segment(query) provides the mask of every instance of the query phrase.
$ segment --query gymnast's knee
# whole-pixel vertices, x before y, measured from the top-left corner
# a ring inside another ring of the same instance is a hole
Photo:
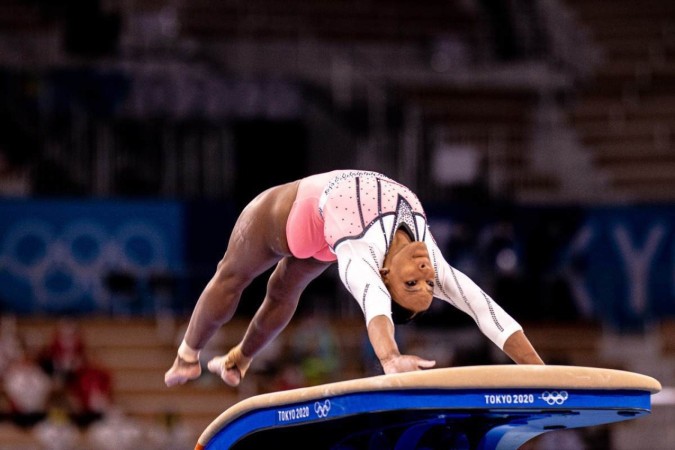
[[[238,293],[240,294],[252,281],[254,277],[239,270],[233,270],[230,265],[230,264],[221,260],[218,264],[217,269],[211,281],[214,286],[227,292]]]
[[[280,276],[272,275],[269,280],[267,286],[266,298],[276,307],[287,307],[293,310],[296,308],[300,296],[301,290],[299,286],[295,286],[290,284]]]

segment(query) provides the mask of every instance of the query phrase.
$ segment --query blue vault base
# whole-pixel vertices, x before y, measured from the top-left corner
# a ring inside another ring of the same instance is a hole
[[[195,449],[221,449],[304,448],[334,450],[464,449],[495,450],[516,449],[532,438],[549,431],[607,424],[641,417],[651,412],[651,394],[660,389],[658,382],[642,375],[604,369],[576,368],[584,372],[573,382],[550,383],[551,372],[556,366],[544,366],[548,379],[532,381],[532,370],[527,370],[520,381],[526,388],[493,386],[494,384],[515,385],[518,378],[518,366],[509,367],[507,376],[500,376],[501,366],[486,366],[481,370],[495,372],[495,379],[485,387],[463,387],[474,383],[454,383],[450,372],[465,368],[437,369],[428,372],[437,379],[430,383],[416,383],[422,375],[408,384],[406,375],[372,377],[379,382],[361,385],[356,381],[343,388],[346,382],[324,385],[326,389],[309,388],[270,394],[255,398],[233,415],[226,412],[209,427]],[[596,371],[631,378],[630,383],[618,383]],[[589,372],[598,377],[594,382],[584,383]],[[547,381],[550,386],[533,387]],[[598,387],[603,380],[606,385]]]

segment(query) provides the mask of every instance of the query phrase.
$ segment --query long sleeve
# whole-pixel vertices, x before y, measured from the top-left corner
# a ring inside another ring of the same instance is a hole
[[[428,232],[425,241],[429,250],[432,263],[436,272],[436,281],[434,289],[434,296],[447,302],[469,315],[476,323],[481,332],[499,347],[503,349],[505,341],[516,331],[522,330],[522,327],[487,294],[481,289],[466,275],[449,264],[444,258],[440,250]]]
[[[336,252],[338,260],[338,270],[342,283],[358,303],[364,314],[367,326],[374,316],[383,315],[391,318],[391,297],[382,280],[379,271],[384,255],[383,250],[374,243],[359,239],[345,241],[337,247]]]

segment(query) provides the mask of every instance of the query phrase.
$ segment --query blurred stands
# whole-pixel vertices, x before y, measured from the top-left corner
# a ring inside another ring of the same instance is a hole
[[[675,16],[675,5],[669,0],[649,0],[638,4],[622,0],[610,2],[566,0],[588,30],[603,54],[595,73],[581,84],[570,105],[570,118],[599,170],[607,174],[611,188],[616,190],[618,197],[633,202],[671,201],[675,199],[675,156],[673,140],[675,127]]]
[[[553,173],[539,168],[532,164],[530,140],[538,102],[537,94],[531,88],[475,87],[432,86],[410,86],[408,95],[412,102],[419,110],[422,122],[429,127],[436,127],[440,141],[429,149],[422,161],[429,161],[422,171],[433,174],[433,152],[437,150],[437,146],[457,146],[471,149],[478,162],[477,172],[474,176],[474,192],[467,196],[467,200],[483,201],[492,196],[508,198],[521,196],[525,193],[537,192],[539,196],[556,198],[556,192],[560,189],[559,182]]]
[[[419,2],[395,1],[319,0],[311,2],[296,0],[281,3],[268,0],[256,0],[243,3],[235,1],[214,2],[206,0],[183,2],[179,9],[182,35],[199,39],[237,39],[248,38],[265,40],[312,39],[323,41],[334,41],[342,44],[353,42],[379,42],[388,44],[415,41],[424,44],[438,35],[450,32],[472,33],[480,23],[480,16],[470,11],[462,1],[439,2],[428,0]]]
[[[283,78],[303,86],[305,120],[314,128],[315,114],[307,114],[309,104],[318,102],[329,119],[344,128],[328,139],[349,142],[341,161],[391,172],[426,196],[450,201],[464,194],[463,184],[428,177],[442,143],[472,148],[483,172],[473,187],[520,202],[652,202],[673,200],[672,130],[674,126],[673,7],[667,0],[649,0],[636,12],[629,0],[614,2],[609,7],[600,1],[492,2],[471,1],[421,2],[296,1],[280,3],[268,0],[171,2],[158,0],[99,2],[90,14],[103,24],[121,20],[115,45],[109,44],[96,59],[66,46],[66,31],[74,25],[66,2],[16,1],[3,4],[0,16],[0,32],[7,47],[0,62],[9,67],[115,67],[142,80],[142,91],[177,89],[160,104],[141,106],[141,102],[156,101],[149,95],[127,101],[126,113],[154,116],[163,108],[185,108],[194,102],[192,90],[218,87],[211,78]],[[119,140],[110,137],[118,127],[115,120],[97,120],[85,115],[78,135],[50,137],[50,163],[65,167],[78,186],[66,192],[109,194],[123,189],[109,186],[116,182],[140,189],[143,194],[182,195],[194,193],[200,178],[192,174],[199,165],[179,164],[176,173],[144,174],[142,168],[181,161],[183,152],[200,153],[204,149],[186,148],[181,136],[227,147],[222,137],[198,121],[181,130],[161,123],[128,139],[155,139],[159,151],[125,155]],[[87,176],[99,169],[85,156],[89,142],[96,142],[97,160],[132,161],[136,169],[120,167],[118,177]],[[341,162],[314,157],[325,145],[317,141],[309,151],[307,171],[321,171]],[[82,155],[75,166],[68,167],[69,150]],[[221,187],[209,195],[230,196],[232,187]],[[203,105],[204,111],[193,110],[207,120],[214,107]],[[225,176],[214,170],[208,185]],[[550,121],[550,115],[566,115],[568,119]],[[240,95],[267,95],[262,91],[236,94]],[[123,172],[133,178],[120,181]],[[169,70],[152,70],[163,65]]]
[[[0,7],[0,63],[4,66],[34,69],[59,60],[62,53],[59,48],[59,39],[63,30],[62,25],[57,21],[49,8],[45,8],[47,2],[16,0],[3,1]]]
[[[416,184],[421,195],[438,199],[480,195],[481,190],[500,196],[518,197],[532,191],[539,193],[538,199],[554,195],[559,188],[555,175],[532,164],[530,153],[532,129],[538,99],[538,84],[503,85],[490,72],[499,71],[500,64],[539,59],[546,43],[536,26],[539,11],[533,3],[524,2],[519,10],[496,2],[357,2],[350,0],[335,2],[290,2],[280,6],[268,0],[243,3],[190,2],[177,10],[182,34],[201,41],[214,50],[210,55],[232,70],[237,71],[237,64],[229,62],[234,55],[227,43],[245,42],[253,55],[241,64],[260,71],[290,72],[329,91],[345,89],[334,84],[348,83],[351,103],[363,102],[370,120],[389,101],[397,102],[408,117],[417,114],[418,129],[403,130],[421,137],[422,141],[407,160],[399,160],[395,167],[408,184]],[[480,166],[480,172],[469,181],[470,186],[447,190],[431,176],[437,146],[460,145],[470,150]],[[376,142],[378,129],[369,129],[364,137],[381,166],[388,167],[382,160],[397,160],[396,149],[406,145],[396,141]],[[298,50],[287,58],[263,48],[274,48],[274,42],[298,46]],[[258,52],[270,58],[269,65],[264,62],[252,63]],[[303,65],[304,57],[319,58],[316,62]],[[346,81],[339,80],[341,70],[348,71]],[[379,117],[379,127],[385,127],[386,117]],[[327,69],[334,73],[322,76],[316,73]],[[383,90],[373,95],[373,84]],[[508,23],[517,17],[521,20],[517,25]],[[515,68],[515,79],[523,78]],[[347,65],[330,60],[330,55]],[[439,142],[432,135],[442,135]],[[386,148],[372,150],[372,145]]]
[[[31,4],[21,0],[4,1],[0,7],[0,27],[4,30],[11,30],[14,32],[28,32],[33,33],[43,27],[46,22],[39,4]]]
[[[224,404],[236,397],[235,391],[214,383],[210,386],[189,385],[184,389],[168,390],[164,384],[164,372],[175,356],[175,336],[171,335],[169,340],[160,330],[154,319],[136,319],[128,320],[113,318],[92,318],[77,321],[89,352],[108,367],[112,373],[115,403],[131,415],[145,419],[155,419],[164,413],[181,412],[188,414],[191,425],[204,426],[204,421],[221,411]],[[41,348],[48,342],[54,327],[54,321],[50,318],[27,318],[19,320],[19,330],[25,337],[28,344],[34,348]],[[243,324],[234,323],[228,330],[232,336],[228,341],[217,335],[212,344],[220,348],[226,345],[233,345]],[[212,395],[217,391],[220,395]]]

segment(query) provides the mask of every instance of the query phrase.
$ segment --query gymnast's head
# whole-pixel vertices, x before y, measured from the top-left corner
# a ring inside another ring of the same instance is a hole
[[[406,323],[429,308],[433,299],[433,291],[435,280],[435,275],[426,246],[423,242],[414,241],[402,248],[394,254],[390,255],[385,261],[385,265],[380,271],[382,279],[392,298],[392,320],[397,324]]]

